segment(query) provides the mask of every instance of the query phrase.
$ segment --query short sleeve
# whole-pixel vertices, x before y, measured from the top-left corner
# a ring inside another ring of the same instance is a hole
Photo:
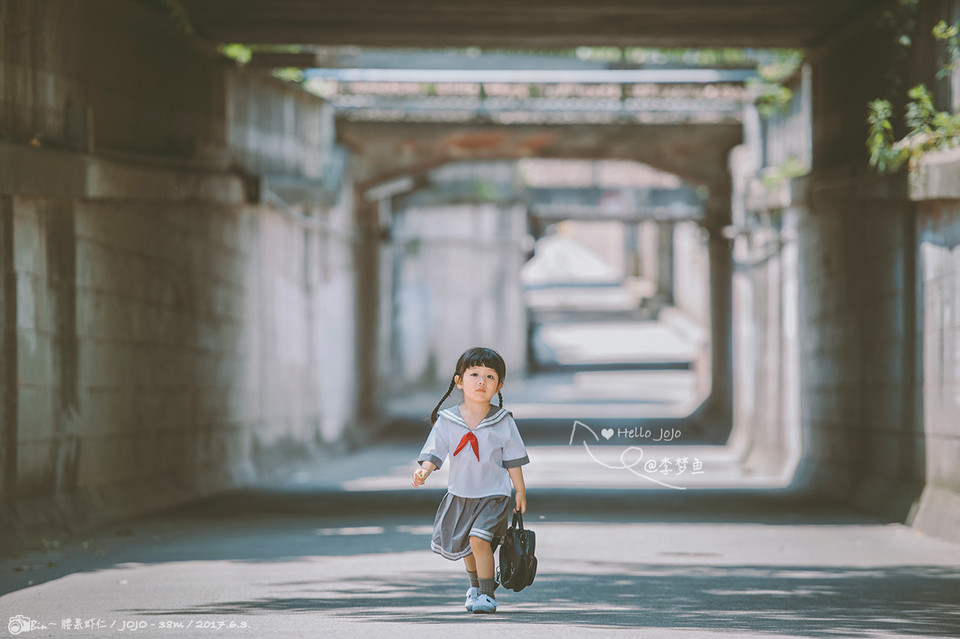
[[[429,461],[439,469],[449,452],[449,447],[448,438],[446,435],[447,428],[444,428],[442,417],[434,425],[417,459],[418,463]]]
[[[506,420],[509,430],[509,435],[503,447],[502,466],[508,469],[522,466],[529,463],[529,458],[524,444],[515,421],[512,416],[508,416]]]

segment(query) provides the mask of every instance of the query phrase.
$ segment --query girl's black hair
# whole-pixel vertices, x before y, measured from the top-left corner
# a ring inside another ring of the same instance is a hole
[[[461,355],[456,366],[456,371],[451,379],[448,389],[431,413],[431,425],[435,423],[440,409],[444,402],[450,395],[455,387],[457,377],[462,377],[467,368],[481,366],[493,369],[498,375],[499,383],[503,383],[506,372],[506,368],[504,360],[497,352],[492,349],[481,347],[476,347],[468,350]],[[503,395],[498,391],[499,407],[503,406]]]

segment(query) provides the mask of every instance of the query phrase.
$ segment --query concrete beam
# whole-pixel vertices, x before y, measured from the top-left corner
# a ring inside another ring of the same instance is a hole
[[[244,181],[240,175],[223,172],[206,171],[124,162],[101,157],[57,150],[0,144],[0,164],[4,169],[0,174],[0,194],[13,194],[64,199],[101,199],[114,200],[135,199],[180,202],[208,202],[224,204],[241,204],[247,201]]]
[[[950,149],[927,155],[917,166],[909,183],[909,195],[911,200],[916,201],[947,200],[960,200],[960,149]]]
[[[338,139],[363,160],[358,170],[358,180],[371,186],[397,177],[419,173],[453,161],[486,159],[505,160],[533,157],[567,159],[613,159],[634,160],[673,174],[690,183],[707,186],[711,192],[729,192],[728,153],[743,140],[741,124],[661,125],[487,125],[452,123],[399,123],[338,121]]]
[[[619,211],[607,211],[598,206],[565,204],[551,204],[544,203],[530,206],[530,216],[543,220],[563,220],[567,219],[584,220],[618,220],[628,222],[638,222],[647,220],[660,221],[703,220],[705,216],[702,207],[692,206],[634,207]]]
[[[422,48],[474,46],[511,49],[564,48],[591,46],[709,47],[713,46],[800,47],[822,40],[864,5],[860,0],[811,0],[789,3],[748,0],[688,0],[681,4],[649,0],[626,2],[602,0],[587,4],[576,0],[532,0],[519,5],[511,0],[493,0],[458,8],[437,0],[426,0],[415,5],[400,5],[386,0],[357,0],[347,3],[331,0],[180,0],[195,30],[214,42],[242,42],[254,44],[308,44],[413,47]]]

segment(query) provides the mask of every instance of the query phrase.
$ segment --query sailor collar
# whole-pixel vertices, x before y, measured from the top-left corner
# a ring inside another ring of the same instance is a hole
[[[500,408],[492,414],[489,414],[478,424],[474,430],[479,429],[483,427],[492,425],[500,421],[506,416],[512,414],[504,408]],[[459,407],[453,407],[442,410],[439,414],[445,417],[449,420],[464,427],[469,429],[465,421],[459,411]]]

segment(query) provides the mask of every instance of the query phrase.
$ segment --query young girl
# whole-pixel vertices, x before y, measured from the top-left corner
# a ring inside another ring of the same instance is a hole
[[[505,375],[505,363],[499,354],[488,348],[472,348],[459,358],[450,386],[431,414],[432,429],[418,459],[420,468],[414,472],[413,486],[422,486],[429,475],[440,466],[449,453],[450,463],[448,490],[437,511],[431,549],[449,560],[463,559],[470,581],[465,604],[467,610],[476,613],[492,613],[496,611],[494,571],[494,549],[499,539],[506,533],[512,488],[516,492],[513,512],[526,510],[526,495],[521,466],[530,462],[512,414],[502,408],[503,400],[500,393]],[[463,391],[464,401],[457,407],[438,410],[456,386]],[[499,400],[499,408],[490,404],[495,394]]]

